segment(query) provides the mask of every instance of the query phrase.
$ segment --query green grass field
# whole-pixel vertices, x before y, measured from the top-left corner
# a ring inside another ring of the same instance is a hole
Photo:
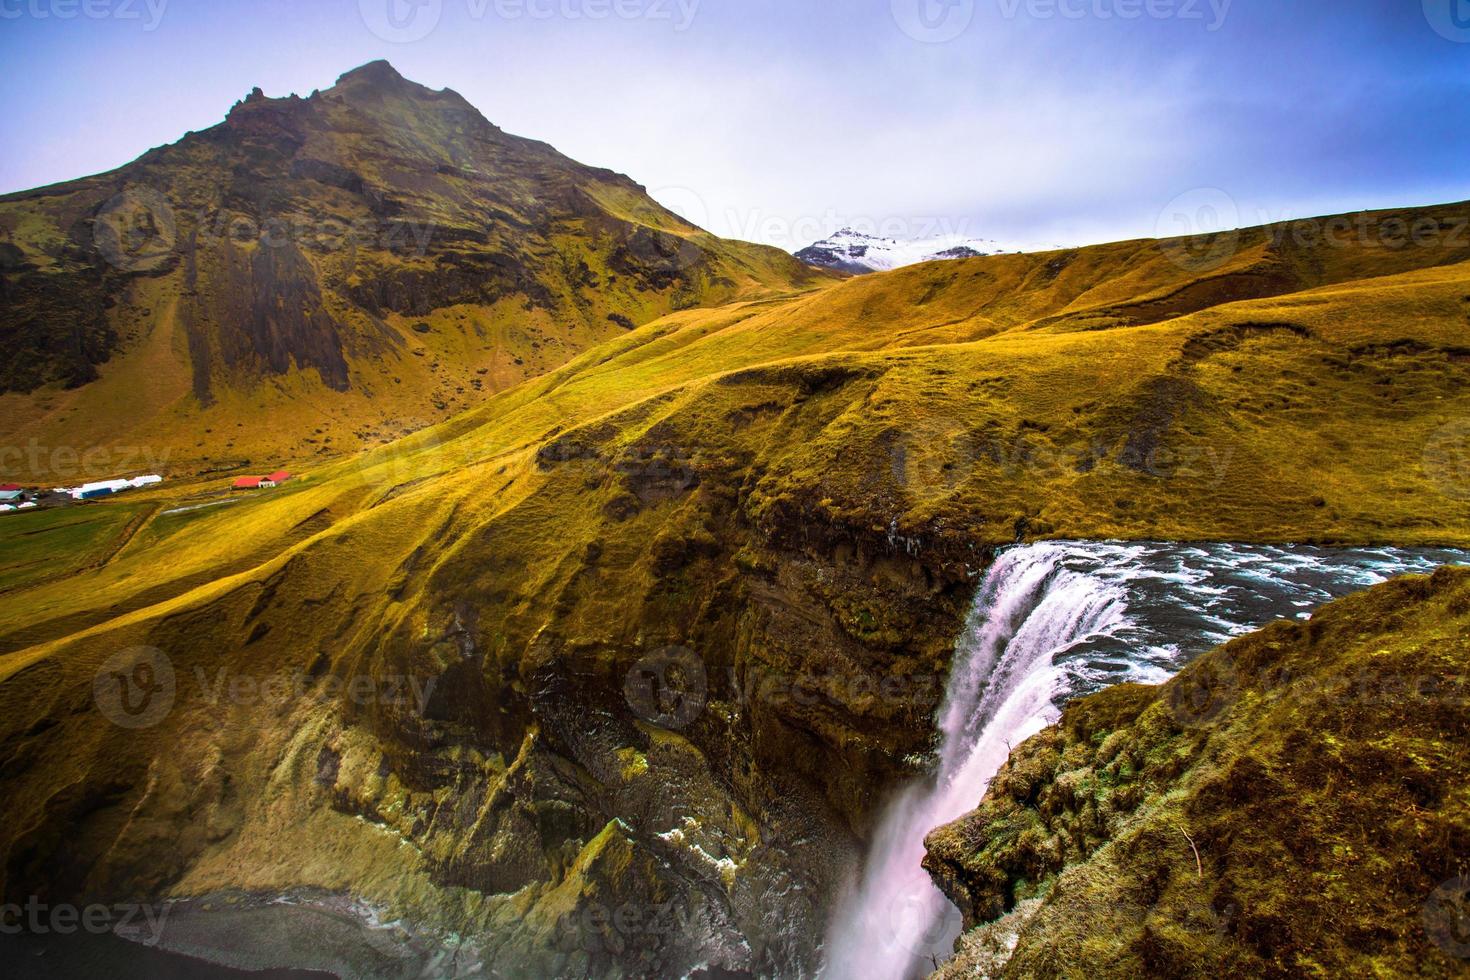
[[[131,522],[150,508],[148,504],[124,504],[111,502],[27,513],[10,513],[0,518],[0,589],[14,589],[37,581],[68,575],[107,555],[114,548]]]

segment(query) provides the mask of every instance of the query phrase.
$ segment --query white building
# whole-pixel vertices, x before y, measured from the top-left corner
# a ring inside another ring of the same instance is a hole
[[[131,482],[123,479],[115,479],[85,484],[69,492],[76,499],[81,499],[87,495],[96,491],[109,491],[114,493],[133,488]]]

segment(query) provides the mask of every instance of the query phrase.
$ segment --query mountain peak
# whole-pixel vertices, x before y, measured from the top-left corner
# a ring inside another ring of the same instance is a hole
[[[615,337],[693,297],[715,299],[798,287],[814,277],[779,251],[716,240],[685,225],[618,173],[581,165],[547,144],[503,133],[460,95],[407,80],[384,60],[349,71],[329,90],[272,98],[258,86],[232,107],[224,122],[160,148],[108,175],[0,200],[0,333],[11,356],[0,361],[0,393],[103,382],[98,364],[134,359],[160,311],[124,297],[138,276],[172,284],[189,331],[189,357],[149,368],[213,417],[266,380],[306,373],[307,399],[354,404],[352,426],[329,431],[317,411],[287,410],[309,428],[262,432],[252,451],[277,456],[309,437],[367,444],[366,419],[402,418],[429,425],[468,405],[478,395],[556,369],[588,345]],[[514,350],[489,339],[484,326],[530,316],[537,326]],[[372,390],[388,409],[366,409]],[[167,427],[186,416],[152,415]]]
[[[796,258],[810,265],[859,274],[877,271],[886,271],[921,262],[969,258],[1000,253],[1046,251],[1061,246],[1046,246],[973,238],[957,233],[948,233],[911,240],[879,237],[848,226],[830,236],[795,253]]]
[[[409,83],[407,79],[386,60],[380,59],[366,63],[343,74],[337,79],[337,85],[360,83],[372,85],[397,85]]]
[[[381,59],[364,64],[341,75],[330,91],[351,99],[378,101],[384,96],[393,96],[415,100],[425,100],[442,103],[454,103],[479,115],[478,110],[451,88],[434,89],[404,76],[387,61]]]

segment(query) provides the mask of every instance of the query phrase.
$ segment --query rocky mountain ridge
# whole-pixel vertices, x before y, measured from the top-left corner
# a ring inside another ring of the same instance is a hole
[[[543,143],[506,134],[452,90],[436,91],[406,80],[384,61],[343,74],[335,86],[307,97],[268,98],[258,89],[233,107],[223,123],[147,153],[116,172],[0,197],[0,338],[10,355],[0,373],[0,403],[18,438],[75,445],[168,445],[176,461],[217,466],[254,457],[310,458],[372,445],[463,410],[496,390],[560,365],[580,351],[672,310],[795,288],[815,281],[809,270],[776,250],[716,239],[660,207],[630,178],[574,162]]]

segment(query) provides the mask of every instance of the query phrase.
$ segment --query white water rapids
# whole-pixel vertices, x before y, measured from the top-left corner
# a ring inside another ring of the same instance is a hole
[[[934,778],[906,787],[884,812],[858,880],[841,905],[826,938],[823,977],[834,980],[902,980],[925,975],[950,956],[961,925],[958,910],[936,889],[921,865],[926,834],[974,809],[1013,748],[1058,719],[1064,701],[1123,681],[1162,682],[1205,649],[1278,618],[1306,617],[1314,606],[1398,574],[1468,561],[1466,553],[1441,550],[1280,548],[1267,546],[1086,543],[1063,542],[1017,547],[1001,554],[987,572],[956,654],[938,724],[941,742]]]

